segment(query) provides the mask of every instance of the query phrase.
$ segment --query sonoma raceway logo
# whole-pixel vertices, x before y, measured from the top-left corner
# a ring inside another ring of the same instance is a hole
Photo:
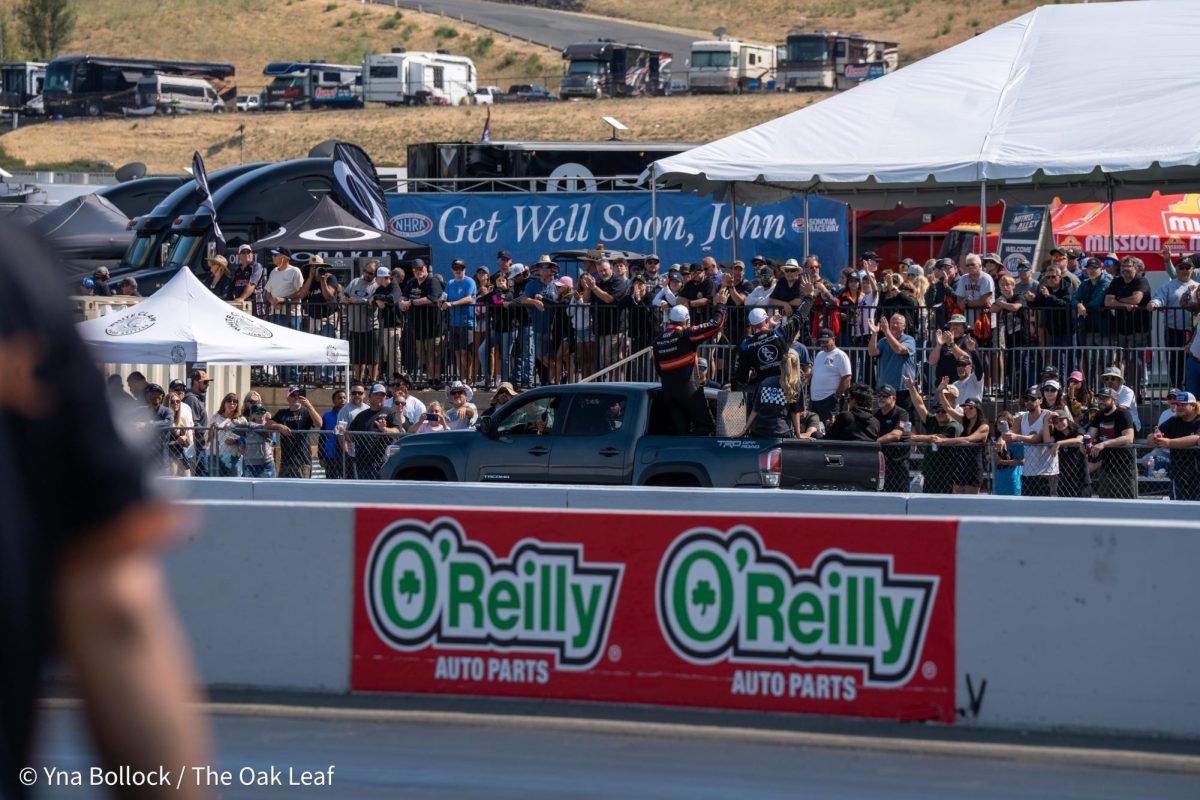
[[[604,651],[624,569],[622,564],[588,563],[581,544],[548,544],[525,538],[514,546],[508,558],[499,558],[483,544],[470,542],[456,520],[444,518],[428,523],[408,519],[391,524],[376,540],[369,555],[364,581],[366,607],[374,629],[383,640],[398,650],[409,651],[432,647],[552,653],[558,668],[584,671],[594,665]]]
[[[690,530],[675,541],[660,564],[656,592],[659,625],[672,649],[686,661],[703,665],[725,660],[735,663],[770,664],[788,663],[839,668],[860,667],[867,686],[897,687],[906,683],[912,676],[925,639],[940,577],[934,575],[894,575],[890,554],[849,554],[834,548],[821,553],[810,568],[799,568],[784,554],[765,549],[756,531],[741,527],[727,534],[705,529]]]
[[[434,226],[434,222],[430,217],[419,213],[408,212],[399,214],[391,217],[388,224],[389,230],[393,233],[401,236],[418,237],[432,233]]]
[[[137,312],[120,318],[108,325],[105,329],[106,334],[112,336],[123,336],[135,334],[149,329],[155,325],[157,320],[154,315],[146,312]]]

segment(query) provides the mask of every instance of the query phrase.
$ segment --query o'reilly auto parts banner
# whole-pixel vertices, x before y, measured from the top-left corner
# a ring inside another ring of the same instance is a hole
[[[448,274],[451,260],[463,258],[471,269],[482,264],[494,269],[497,249],[509,249],[517,262],[532,263],[541,255],[568,249],[588,249],[601,242],[608,248],[650,254],[656,226],[658,233],[658,254],[663,263],[696,262],[708,254],[723,262],[732,259],[730,209],[728,204],[697,195],[666,192],[657,195],[657,215],[652,213],[651,194],[624,192],[579,194],[554,192],[498,195],[400,193],[387,195],[391,233],[431,246],[435,271]],[[737,207],[738,256],[748,263],[755,254],[775,259],[804,258],[804,209],[801,197],[770,205]],[[818,256],[833,278],[848,261],[847,208],[844,204],[814,196],[809,198],[809,250]]]
[[[954,722],[954,619],[956,522],[733,515],[367,508],[358,511],[352,682],[353,690],[508,696],[828,714]]]

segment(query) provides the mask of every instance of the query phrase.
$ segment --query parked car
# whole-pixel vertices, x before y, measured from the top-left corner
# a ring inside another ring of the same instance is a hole
[[[509,89],[505,97],[506,102],[525,102],[554,101],[559,98],[552,93],[542,84],[513,84]]]
[[[389,447],[381,478],[396,480],[462,481],[718,487],[743,487],[880,491],[885,463],[879,446],[873,443],[829,441],[817,439],[764,439],[669,435],[668,410],[658,383],[593,383],[542,387],[521,394],[478,423],[476,429],[406,435]],[[710,391],[710,401],[716,401],[716,391]]]
[[[207,79],[180,76],[157,74],[142,77],[138,80],[137,89],[141,107],[145,109],[153,108],[162,113],[223,112],[225,108],[223,102]]]
[[[480,88],[473,94],[473,101],[477,104],[494,104],[498,101],[503,102],[504,91],[498,86],[485,86]]]
[[[263,109],[262,98],[260,94],[237,95],[235,106],[237,110],[243,112],[259,111]]]

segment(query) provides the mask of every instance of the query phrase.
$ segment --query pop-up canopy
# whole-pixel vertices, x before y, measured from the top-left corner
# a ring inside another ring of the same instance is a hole
[[[78,323],[77,330],[99,363],[181,364],[191,362],[222,364],[345,365],[349,363],[348,342],[298,331],[253,317],[220,300],[187,269],[181,269],[178,274],[152,296],[122,312]]]
[[[1143,197],[1154,191],[1200,187],[1200,18],[1200,4],[1165,0],[1045,6],[954,47],[830,99],[650,165],[659,183],[724,198],[732,192],[737,202],[759,203],[806,191],[846,202],[859,209],[977,202],[983,185],[1008,200],[1025,203]]]

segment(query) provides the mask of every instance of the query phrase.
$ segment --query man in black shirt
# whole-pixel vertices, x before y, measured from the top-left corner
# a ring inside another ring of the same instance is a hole
[[[1200,500],[1200,418],[1195,395],[1182,390],[1175,395],[1175,411],[1173,416],[1163,422],[1153,443],[1170,450],[1169,474],[1172,482],[1172,495],[1175,500]]]
[[[331,338],[336,337],[337,315],[338,307],[337,298],[340,293],[340,287],[334,274],[329,271],[321,255],[313,255],[305,268],[306,275],[302,290],[301,307],[307,332]],[[317,368],[317,381],[323,385],[328,385],[334,382],[334,369],[330,366]]]
[[[400,304],[400,310],[408,315],[408,330],[416,345],[416,353],[434,388],[440,388],[443,355],[442,350],[441,323],[438,305],[444,294],[440,280],[432,274],[422,259],[415,259],[411,266],[411,275],[403,288],[404,299]]]
[[[749,310],[744,304],[747,297],[753,289],[752,284],[745,279],[745,264],[739,260],[735,260],[725,275],[721,289],[725,295],[725,302],[727,306],[727,328],[725,335],[732,341],[737,342],[744,336],[748,326],[747,317]]]
[[[304,431],[319,430],[323,428],[323,419],[309,400],[304,389],[297,386],[289,387],[287,398],[288,407],[276,412],[271,420],[284,426],[294,433],[290,435],[282,435],[280,441],[280,462],[279,478],[310,478],[312,465],[311,460],[311,441]]]
[[[1121,350],[1121,358],[1129,386],[1136,392],[1144,391],[1146,384],[1144,357],[1146,347],[1150,344],[1151,316],[1148,307],[1152,294],[1148,281],[1144,276],[1144,263],[1136,257],[1127,256],[1121,260],[1118,274],[1111,282],[1105,294],[1104,305],[1114,314],[1113,327],[1116,335],[1115,343]]]
[[[0,798],[25,797],[18,775],[31,764],[31,740],[42,673],[54,650],[59,648],[74,669],[100,755],[106,768],[157,769],[160,764],[211,764],[205,725],[192,709],[195,682],[155,552],[180,524],[180,513],[152,496],[142,465],[113,425],[102,378],[75,332],[64,297],[56,293],[50,277],[58,271],[45,250],[22,230],[5,227],[1,232],[0,277],[6,289],[0,296],[0,483],[3,521],[0,525],[0,697]],[[69,424],[77,397],[89,398],[88,424]],[[186,781],[178,793],[183,799],[209,796]]]
[[[618,308],[623,309],[627,317],[627,328],[631,342],[631,355],[651,346],[660,329],[659,313],[653,304],[653,296],[648,285],[648,279],[639,273],[632,278],[630,292],[621,297],[618,303]],[[636,380],[651,380],[652,376],[648,374],[631,376]]]
[[[195,473],[199,477],[209,476],[208,451],[208,439],[209,417],[206,406],[206,394],[211,380],[205,370],[193,370],[189,376],[190,388],[183,396],[183,401],[192,411],[193,424],[195,425],[194,438],[197,455]]]
[[[1089,467],[1096,476],[1097,496],[1108,498],[1137,499],[1137,484],[1136,452],[1133,446],[1135,433],[1132,418],[1128,410],[1118,405],[1116,391],[1106,386],[1096,394],[1100,413],[1089,432],[1094,441],[1090,458],[1093,463]]]
[[[582,299],[591,304],[592,320],[597,340],[598,365],[602,369],[615,363],[621,359],[621,347],[625,329],[622,324],[619,303],[627,290],[626,281],[615,275],[611,263],[604,259],[599,263],[596,277],[585,274],[580,279],[583,292]]]
[[[886,384],[878,388],[876,395],[877,410],[874,415],[879,425],[879,435],[876,440],[881,445],[885,458],[885,475],[884,492],[906,492],[910,489],[909,458],[910,446],[900,442],[910,423],[909,413],[897,404],[897,393],[894,387]]]
[[[348,440],[353,464],[354,478],[378,480],[385,460],[387,444],[404,433],[403,406],[384,407],[388,395],[386,386],[376,383],[370,389],[367,408],[356,414],[347,426]]]
[[[847,392],[848,400],[848,409],[837,414],[832,425],[826,432],[825,439],[836,441],[853,441],[876,442],[879,437],[879,423],[872,411],[872,388],[864,384],[853,384]]]
[[[709,318],[710,310],[714,303],[715,287],[705,274],[703,269],[697,265],[681,265],[681,271],[686,275],[686,281],[677,294],[678,299],[689,307],[691,318],[698,320]]]

